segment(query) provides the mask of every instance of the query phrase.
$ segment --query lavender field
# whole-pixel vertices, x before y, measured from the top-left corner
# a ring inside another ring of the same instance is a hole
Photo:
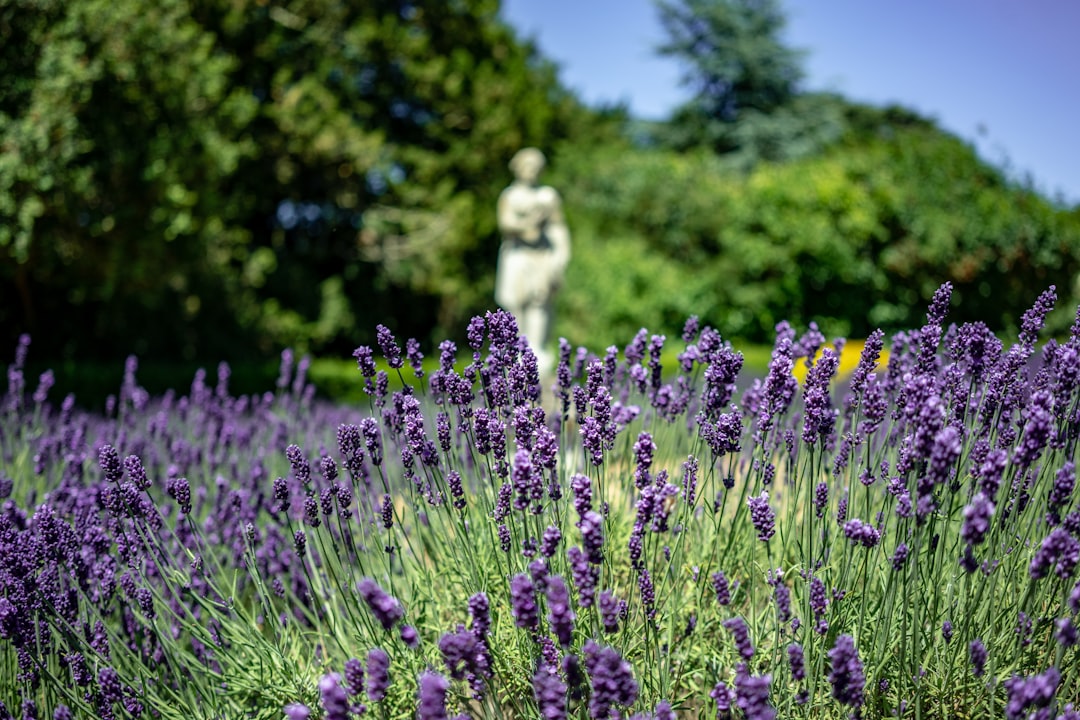
[[[262,395],[233,396],[226,364],[195,377],[190,388],[151,398],[139,385],[134,357],[104,416],[82,412],[72,398],[50,398],[50,375],[23,377],[30,338],[16,347],[0,422],[0,718],[446,718],[656,718],[1079,718],[1078,619],[1080,612],[1080,509],[1074,499],[1080,415],[1080,313],[1069,338],[1038,337],[1056,297],[1052,287],[1033,301],[1018,338],[999,338],[981,323],[949,324],[950,285],[936,293],[922,327],[894,335],[870,334],[854,372],[838,378],[842,341],[779,324],[767,376],[748,379],[740,352],[692,317],[678,339],[641,332],[625,346],[592,351],[562,343],[557,378],[546,388],[511,316],[500,311],[472,319],[464,346],[443,342],[425,373],[420,348],[380,327],[378,347],[358,347],[356,382],[367,389],[368,403],[352,408],[320,401],[305,377],[306,361],[284,352],[279,382]],[[679,366],[661,362],[675,347]]]

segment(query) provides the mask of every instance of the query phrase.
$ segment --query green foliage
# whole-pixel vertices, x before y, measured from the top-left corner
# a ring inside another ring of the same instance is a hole
[[[971,148],[907,110],[857,107],[834,95],[799,93],[799,54],[781,43],[782,15],[774,2],[667,0],[660,5],[670,40],[661,51],[684,60],[696,97],[665,124],[631,123],[624,108],[584,109],[559,82],[555,69],[499,20],[496,0],[347,3],[329,0],[277,6],[258,0],[88,0],[76,3],[1,0],[0,106],[0,344],[10,347],[22,331],[36,336],[35,352],[57,364],[117,360],[131,351],[149,360],[189,364],[208,357],[258,363],[288,346],[302,352],[345,357],[380,321],[422,341],[461,334],[467,318],[491,308],[497,243],[494,202],[510,178],[505,162],[523,144],[543,147],[552,161],[548,181],[564,195],[575,249],[555,331],[581,344],[604,344],[644,326],[671,333],[701,308],[726,335],[765,340],[777,320],[818,321],[831,332],[856,334],[918,322],[917,308],[943,280],[951,280],[972,315],[1006,328],[1025,306],[1031,287],[1071,288],[1077,268],[1080,214],[1055,207],[978,161]],[[870,310],[855,312],[853,296]]]
[[[970,146],[903,111],[851,107],[846,114],[853,130],[826,153],[783,164],[763,163],[745,177],[709,152],[679,154],[658,150],[598,148],[559,167],[572,225],[578,218],[575,264],[561,303],[561,330],[619,328],[624,335],[635,322],[625,317],[630,306],[650,329],[675,331],[692,306],[727,335],[762,341],[782,318],[801,325],[816,320],[829,333],[863,337],[876,327],[895,329],[920,323],[921,307],[941,281],[952,281],[964,308],[957,322],[980,319],[1000,329],[1011,329],[1032,288],[1054,284],[1068,292],[1080,266],[1080,225],[1075,214],[1056,208],[1031,191],[1010,185],[1000,174],[980,161]],[[1052,330],[1061,331],[1072,318],[1064,311],[1050,319]]]
[[[691,100],[676,110],[668,122],[657,129],[656,136],[664,145],[681,150],[703,146],[727,157],[727,161],[746,170],[762,160],[783,160],[806,156],[835,140],[843,130],[838,102],[830,96],[798,93],[802,53],[787,46],[780,36],[786,21],[776,0],[656,0],[661,22],[669,38],[658,50],[683,62],[683,84],[693,91]]]
[[[419,336],[458,327],[470,314],[490,307],[495,242],[492,206],[509,173],[499,171],[522,144],[548,145],[572,134],[606,133],[607,120],[584,109],[558,85],[553,68],[501,23],[493,0],[392,2],[359,5],[328,0],[283,6],[252,0],[127,0],[27,3],[7,1],[0,8],[4,36],[19,39],[0,48],[0,320],[10,343],[23,330],[41,336],[46,356],[115,358],[119,345],[141,354],[184,358],[272,354],[286,344],[302,350],[346,351],[356,344],[355,325],[368,328],[392,313],[400,329]]]

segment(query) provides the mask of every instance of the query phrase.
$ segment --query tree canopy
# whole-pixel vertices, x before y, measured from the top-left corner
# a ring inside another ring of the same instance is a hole
[[[549,145],[604,124],[558,84],[555,69],[497,18],[498,3],[486,0],[349,3],[327,0],[282,5],[256,0],[88,0],[81,2],[5,3],[0,18],[2,35],[20,40],[0,47],[0,258],[0,323],[33,331],[50,352],[78,352],[109,355],[115,345],[140,352],[233,356],[242,346],[266,353],[286,343],[317,351],[344,344],[360,319],[388,315],[417,335],[458,325],[489,296],[494,222],[490,209],[503,183],[506,160],[523,144]]]
[[[644,126],[620,107],[587,107],[560,83],[557,68],[500,20],[498,0],[319,0],[277,4],[263,0],[0,0],[0,228],[0,342],[30,332],[39,358],[115,359],[132,352],[158,359],[270,358],[284,347],[344,356],[382,324],[427,341],[460,336],[469,316],[492,308],[496,252],[495,201],[510,177],[505,164],[522,145],[539,145],[551,159],[548,181],[562,191],[575,244],[570,276],[558,302],[559,331],[576,342],[617,341],[644,325],[671,332],[696,313],[730,336],[765,339],[777,320],[818,321],[837,334],[913,324],[933,289],[951,279],[969,311],[1004,324],[1021,314],[1034,288],[1053,282],[1068,289],[1079,268],[1080,210],[1059,208],[980,161],[970,146],[908,111],[861,107],[839,96],[802,91],[800,54],[782,43],[783,13],[775,0],[661,0],[657,9],[670,38],[660,51],[682,59],[694,97],[665,121]]]
[[[689,101],[675,110],[670,120],[657,130],[661,143],[679,150],[703,146],[727,157],[728,161],[746,170],[760,160],[776,161],[797,158],[814,152],[838,137],[841,130],[838,106],[830,97],[800,92],[803,53],[786,45],[781,36],[786,20],[778,0],[657,0],[658,15],[668,38],[657,50],[679,61],[683,67],[682,83],[694,94]]]

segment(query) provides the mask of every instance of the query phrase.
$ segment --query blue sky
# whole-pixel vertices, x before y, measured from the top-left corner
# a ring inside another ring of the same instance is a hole
[[[785,38],[790,47],[804,50],[805,89],[836,91],[854,100],[878,104],[896,102],[937,120],[941,126],[975,144],[982,156],[1019,177],[1028,176],[1040,191],[1080,204],[1080,0],[780,0],[788,20]],[[542,52],[560,66],[560,79],[589,102],[626,102],[636,116],[659,119],[688,97],[679,84],[680,66],[672,59],[659,57],[653,50],[664,38],[652,0],[503,0],[503,16],[522,36],[535,38]]]

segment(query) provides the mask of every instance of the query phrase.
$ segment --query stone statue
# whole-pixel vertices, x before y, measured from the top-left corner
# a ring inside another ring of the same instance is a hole
[[[553,188],[538,184],[539,175],[545,164],[545,156],[536,148],[525,148],[516,153],[508,165],[516,179],[500,195],[497,211],[498,225],[503,238],[499,253],[496,280],[495,300],[500,306],[514,315],[520,330],[537,356],[541,374],[550,374],[553,366],[553,356],[546,348],[552,313],[552,300],[562,281],[570,255],[570,235],[563,216],[560,195]]]

